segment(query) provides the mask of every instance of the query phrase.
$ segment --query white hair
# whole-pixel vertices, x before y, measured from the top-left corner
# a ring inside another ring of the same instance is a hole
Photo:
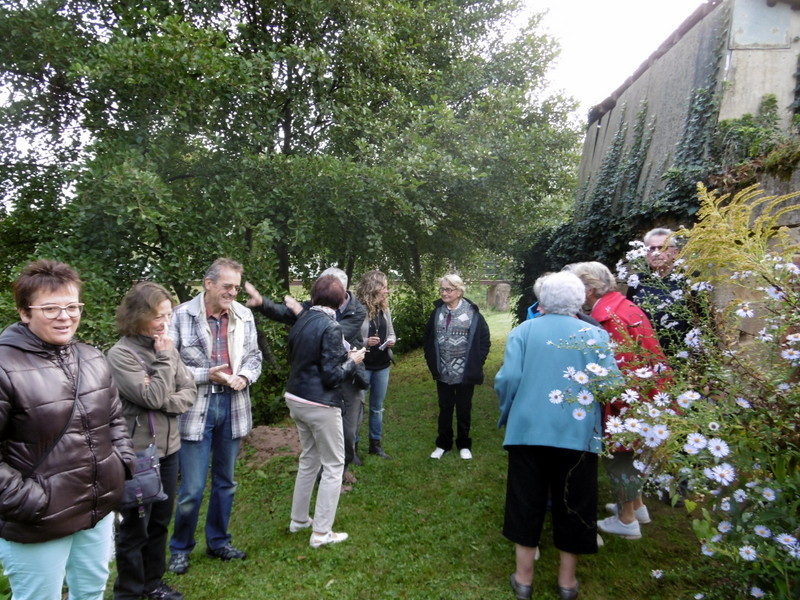
[[[670,237],[673,233],[673,230],[666,228],[656,228],[649,231],[644,235],[643,239],[644,245],[649,245],[650,239],[655,236],[664,236],[668,239],[667,246],[670,247],[675,247],[677,244],[676,240]]]
[[[545,313],[573,316],[579,312],[585,301],[586,293],[584,284],[579,277],[572,273],[563,271],[542,277],[539,296],[539,305]]]
[[[346,292],[348,288],[348,277],[346,273],[341,269],[334,267],[329,267],[323,271],[320,275],[320,277],[330,275],[337,277],[341,282]]]

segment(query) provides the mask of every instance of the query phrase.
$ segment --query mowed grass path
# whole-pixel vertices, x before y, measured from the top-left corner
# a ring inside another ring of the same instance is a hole
[[[188,600],[329,599],[512,599],[507,580],[514,567],[514,546],[501,535],[507,459],[502,447],[503,431],[497,429],[497,399],[492,388],[493,378],[502,361],[504,342],[512,323],[509,314],[488,314],[493,348],[486,365],[487,381],[474,392],[472,433],[474,461],[462,461],[456,452],[447,453],[440,462],[429,458],[436,435],[437,402],[435,388],[420,350],[402,355],[392,370],[384,420],[384,449],[393,457],[393,461],[365,455],[365,464],[354,471],[359,480],[353,491],[341,496],[335,530],[349,532],[350,539],[339,545],[314,550],[308,546],[308,533],[289,534],[288,528],[297,457],[279,457],[262,466],[248,463],[246,450],[238,468],[239,484],[231,526],[234,543],[248,552],[247,560],[224,563],[206,557],[201,528],[188,575],[168,575],[168,582],[183,592]],[[644,539],[632,541],[608,537],[597,555],[582,558],[578,572],[584,600],[656,600],[689,599],[702,590],[700,583],[691,581],[698,558],[698,547],[685,512],[649,499],[653,523],[644,527]],[[547,529],[541,545],[542,557],[537,564],[534,599],[557,599],[555,586],[558,555]],[[601,505],[610,500],[604,472],[600,471]],[[661,579],[652,578],[654,568],[665,571]],[[362,440],[367,439],[366,422],[361,429]],[[291,420],[280,425],[293,428]]]

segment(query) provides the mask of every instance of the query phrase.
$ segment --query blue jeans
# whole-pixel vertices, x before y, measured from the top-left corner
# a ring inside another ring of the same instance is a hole
[[[110,513],[93,527],[64,537],[42,543],[18,543],[0,539],[0,562],[10,583],[12,591],[12,600],[62,600],[62,586],[66,577],[70,600],[102,600],[108,576],[113,539],[113,529],[114,513]]]
[[[390,367],[384,369],[375,371],[366,370],[366,377],[369,382],[369,386],[368,390],[369,396],[369,439],[380,441],[382,437],[383,405],[386,395],[389,381]]]
[[[231,392],[210,395],[203,437],[200,441],[181,440],[179,455],[181,479],[173,535],[170,542],[170,553],[190,553],[196,544],[195,533],[210,463],[211,465],[211,489],[205,527],[206,547],[215,550],[224,547],[231,539],[228,528],[236,486],[234,471],[241,440],[231,438]]]

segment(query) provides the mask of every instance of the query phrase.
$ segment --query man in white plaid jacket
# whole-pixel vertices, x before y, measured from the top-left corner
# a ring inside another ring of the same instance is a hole
[[[203,292],[175,309],[169,333],[185,364],[193,373],[198,392],[197,400],[191,409],[180,416],[181,449],[180,456],[181,483],[179,488],[173,535],[170,542],[170,571],[179,574],[187,573],[189,566],[189,556],[195,545],[195,533],[208,472],[211,464],[211,488],[205,527],[206,551],[209,556],[226,561],[246,558],[246,553],[232,545],[228,527],[236,485],[234,471],[241,439],[252,430],[252,414],[249,390],[260,374],[262,358],[257,342],[255,322],[251,310],[234,300],[241,289],[243,267],[237,262],[221,257],[213,263],[206,273],[203,282]]]

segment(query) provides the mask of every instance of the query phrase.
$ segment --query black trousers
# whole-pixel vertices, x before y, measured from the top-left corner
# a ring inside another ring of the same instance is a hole
[[[596,520],[598,491],[597,486],[598,456],[594,453],[544,446],[520,446],[506,446],[508,453],[508,467],[507,488],[503,534],[511,541],[527,547],[538,547],[542,529],[547,512],[548,496],[551,501],[554,545],[557,549],[574,554],[591,554],[597,552]]]
[[[470,436],[472,399],[474,390],[474,384],[448,384],[437,381],[437,388],[439,408],[438,425],[438,435],[436,441],[436,446],[449,452],[453,445],[453,414],[455,410],[457,423],[457,436],[455,440],[456,446],[459,450],[463,448],[471,449],[472,443]]]
[[[166,552],[169,525],[173,514],[177,487],[179,462],[178,457],[180,453],[176,452],[160,459],[160,473],[167,500],[151,504],[145,507],[144,516],[140,517],[137,508],[120,511],[122,522],[117,525],[115,553],[118,576],[114,584],[114,600],[139,600],[146,592],[150,592],[159,585],[166,570]]]

